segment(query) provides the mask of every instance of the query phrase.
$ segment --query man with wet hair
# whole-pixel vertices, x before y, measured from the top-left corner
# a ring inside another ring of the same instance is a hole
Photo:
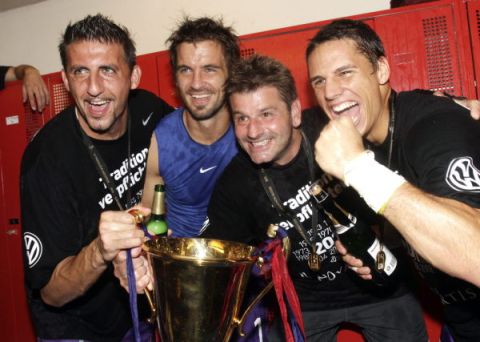
[[[121,251],[141,244],[145,234],[135,227],[133,217],[124,210],[140,202],[143,186],[149,139],[159,119],[171,111],[171,107],[153,94],[137,89],[141,76],[140,67],[136,64],[135,47],[127,29],[98,13],[68,25],[59,46],[63,67],[62,78],[75,103],[46,124],[27,147],[22,160],[21,177],[21,195],[26,289],[33,321],[39,341],[59,340],[120,341],[132,325],[128,296],[113,274],[112,260]],[[148,315],[148,309],[141,304],[140,319]]]
[[[224,25],[221,20],[204,17],[193,19],[186,17],[168,39],[171,64],[177,90],[183,105],[161,121],[155,130],[151,141],[146,180],[142,202],[146,207],[150,206],[153,196],[154,184],[164,183],[166,188],[166,202],[167,208],[166,219],[173,236],[180,237],[190,237],[198,235],[205,220],[209,199],[216,181],[237,151],[230,115],[225,102],[224,87],[232,66],[240,57],[240,51],[238,39],[231,28]]]
[[[300,301],[307,341],[336,341],[336,334],[344,322],[358,325],[367,341],[426,341],[427,337],[421,310],[416,300],[403,282],[376,287],[351,275],[335,249],[335,229],[324,213],[312,205],[308,191],[313,181],[320,180],[325,189],[333,189],[335,200],[357,217],[351,220],[372,223],[372,215],[368,215],[366,206],[355,193],[324,173],[314,161],[313,145],[320,131],[326,123],[326,118],[315,111],[302,112],[292,75],[286,67],[269,57],[255,56],[238,63],[232,72],[226,88],[227,98],[233,119],[236,137],[242,150],[227,167],[217,183],[210,202],[208,213],[210,223],[201,236],[241,242],[257,246],[267,239],[267,227],[272,223],[286,230],[291,244],[291,251],[288,262],[288,269]],[[268,341],[286,341],[277,318],[277,323],[268,335]],[[402,278],[399,261],[397,277]],[[310,264],[309,260],[319,260]]]
[[[423,91],[395,92],[390,85],[390,68],[380,38],[368,25],[360,21],[342,19],[325,26],[312,39],[307,49],[307,58],[310,81],[318,102],[330,120],[315,145],[316,160],[323,169],[357,191],[371,208],[397,229],[406,241],[415,266],[444,304],[445,320],[456,341],[480,341],[480,276],[478,270],[480,263],[480,210],[480,124],[471,119],[468,111],[445,98],[437,97]],[[349,254],[344,259],[366,279],[371,279],[370,269]],[[348,252],[339,244],[339,250],[344,254]]]

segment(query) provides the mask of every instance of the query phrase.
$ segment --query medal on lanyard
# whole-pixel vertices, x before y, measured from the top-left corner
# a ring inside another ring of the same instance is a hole
[[[317,272],[320,270],[321,266],[320,256],[317,253],[316,255],[315,251],[313,247],[312,250],[308,258],[308,265],[311,271]]]

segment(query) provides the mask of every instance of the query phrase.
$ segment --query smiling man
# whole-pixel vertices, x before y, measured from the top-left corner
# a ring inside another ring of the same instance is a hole
[[[234,157],[217,183],[211,199],[208,211],[210,222],[201,236],[236,241],[258,246],[267,239],[267,229],[270,224],[275,224],[286,230],[291,243],[291,251],[288,263],[288,270],[298,294],[304,322],[307,341],[336,341],[336,333],[344,322],[358,325],[367,341],[426,341],[427,337],[419,305],[402,282],[379,288],[351,276],[335,247],[335,229],[324,213],[311,204],[308,189],[313,181],[320,179],[325,189],[332,189],[332,194],[340,204],[358,216],[354,219],[370,224],[372,216],[365,213],[369,210],[355,192],[344,187],[340,182],[324,173],[314,161],[313,144],[327,120],[316,111],[302,113],[293,78],[289,70],[279,62],[264,56],[254,56],[238,63],[233,70],[226,89],[235,129],[235,134],[242,148],[241,152]],[[278,319],[268,334],[268,341],[286,341]],[[320,266],[315,268],[308,262],[313,259],[319,260]],[[400,271],[397,276],[402,279]]]
[[[135,48],[127,30],[101,15],[87,17],[76,23],[68,25],[59,46],[63,67],[62,78],[75,103],[46,124],[27,147],[22,160],[21,181],[22,224],[24,236],[25,272],[27,294],[33,321],[39,341],[59,340],[120,341],[132,325],[128,297],[113,274],[112,260],[120,251],[141,244],[143,240],[143,232],[136,228],[132,216],[121,210],[140,202],[150,136],[159,119],[171,111],[171,107],[151,93],[137,89],[142,72],[136,63]],[[140,308],[140,318],[149,314],[144,306]],[[107,186],[108,182],[102,173],[109,175],[112,187]]]
[[[307,57],[310,80],[318,102],[330,119],[315,145],[317,163],[327,172],[354,188],[376,213],[384,216],[402,235],[409,244],[414,263],[444,304],[446,322],[457,341],[480,341],[480,335],[480,251],[478,247],[480,243],[480,124],[469,117],[468,111],[448,100],[418,91],[396,93],[389,85],[390,70],[381,40],[368,25],[359,21],[338,20],[322,28],[312,40],[307,49]],[[358,267],[362,263],[346,255],[345,260]],[[369,278],[368,269],[360,271],[364,278]]]
[[[240,53],[237,37],[231,28],[224,26],[221,21],[205,17],[195,19],[185,18],[168,39],[171,65],[174,74],[177,91],[181,98],[183,105],[160,122],[156,128],[152,137],[147,168],[147,175],[142,203],[149,208],[153,197],[154,184],[164,183],[166,188],[167,224],[175,237],[190,237],[198,235],[205,220],[209,200],[216,181],[237,151],[237,147],[229,113],[225,100],[224,87],[230,72],[231,66],[239,59]]]

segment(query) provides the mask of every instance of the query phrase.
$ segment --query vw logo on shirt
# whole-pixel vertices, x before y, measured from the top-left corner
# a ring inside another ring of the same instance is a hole
[[[463,192],[463,191],[474,192],[480,192],[480,171],[473,165],[473,161],[471,157],[466,156],[462,157],[456,158],[450,162],[446,176],[446,182],[455,190]]]
[[[29,232],[24,232],[24,240],[27,260],[29,268],[33,268],[40,259],[43,251],[43,247],[41,242],[39,238],[34,234]]]

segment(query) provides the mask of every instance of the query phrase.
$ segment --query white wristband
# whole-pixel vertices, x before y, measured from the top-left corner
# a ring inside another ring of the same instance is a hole
[[[381,164],[374,159],[374,152],[367,150],[346,164],[344,170],[344,181],[347,186],[352,186],[375,212],[382,214],[389,200],[395,191],[406,181],[402,176],[397,174]]]

